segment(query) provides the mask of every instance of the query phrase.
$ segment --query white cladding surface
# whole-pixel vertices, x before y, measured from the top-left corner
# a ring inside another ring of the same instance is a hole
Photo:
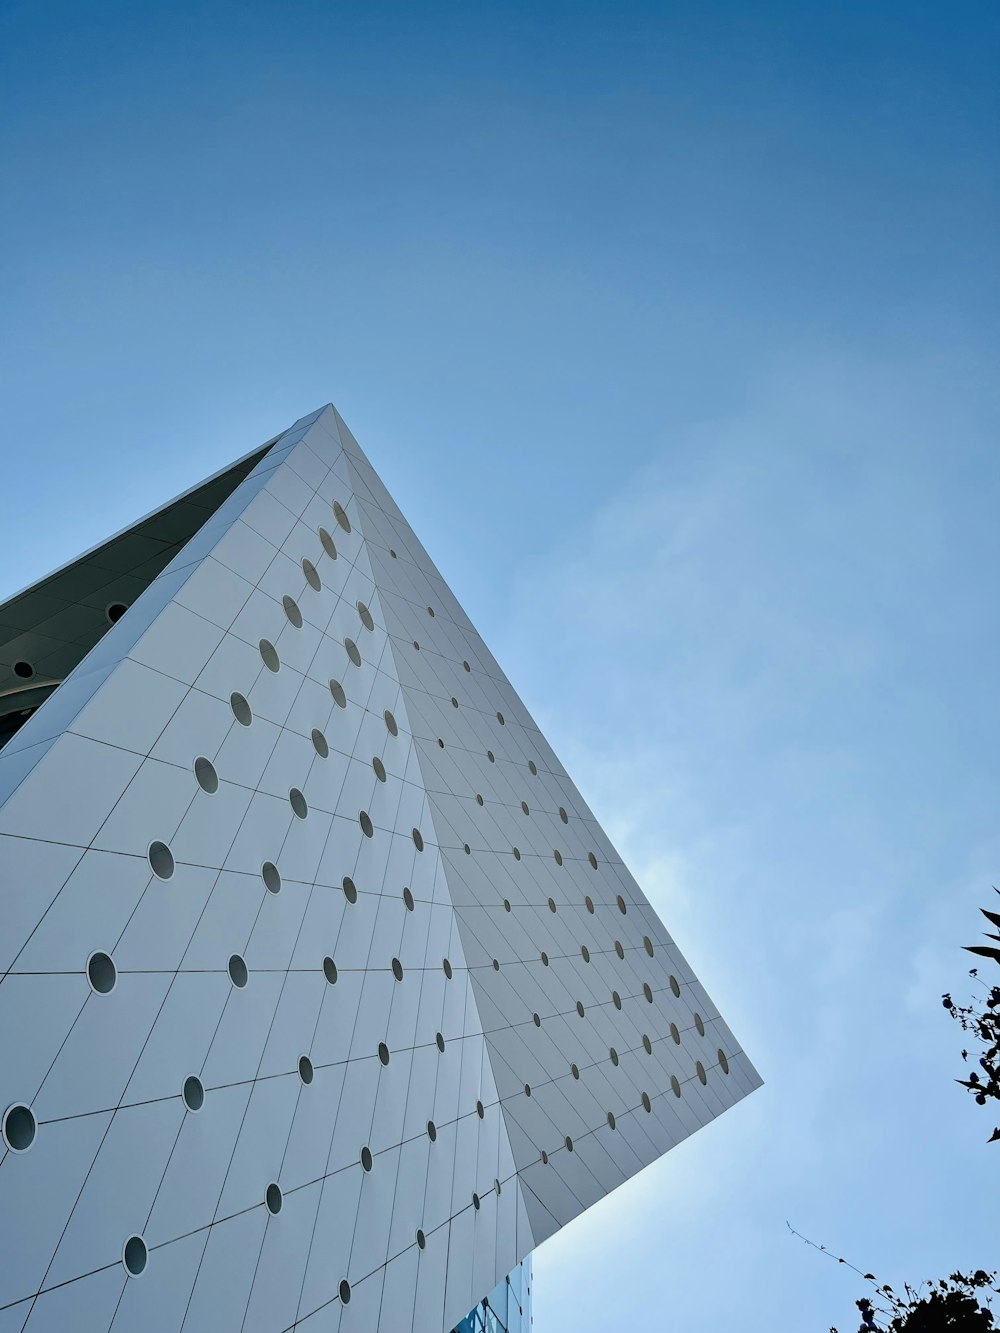
[[[448,1330],[545,1237],[760,1084],[758,1076],[335,410],[329,406],[293,425],[0,754],[0,1113],[0,1330],[252,1332]]]

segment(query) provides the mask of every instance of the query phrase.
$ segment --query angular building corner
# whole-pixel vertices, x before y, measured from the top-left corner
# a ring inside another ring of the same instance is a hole
[[[761,1084],[750,1063],[335,409],[330,405],[0,608],[0,1332],[245,1333],[489,1330],[528,1324],[529,1253],[546,1237]]]

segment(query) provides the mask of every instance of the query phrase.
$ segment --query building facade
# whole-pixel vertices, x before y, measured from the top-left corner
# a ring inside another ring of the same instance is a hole
[[[334,407],[325,406],[221,473],[0,606],[0,1332],[286,1333],[517,1328],[529,1320],[530,1252],[549,1235],[759,1085],[759,1077]]]

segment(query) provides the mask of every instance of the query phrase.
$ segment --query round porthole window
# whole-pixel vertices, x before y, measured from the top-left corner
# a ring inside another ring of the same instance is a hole
[[[16,1103],[8,1108],[3,1117],[2,1128],[3,1141],[10,1150],[16,1153],[26,1152],[34,1141],[36,1133],[36,1122],[34,1114],[30,1107],[24,1104]]]
[[[652,1055],[652,1043],[650,1037],[644,1033],[642,1039],[643,1046],[647,1054]]]
[[[336,983],[338,974],[336,965],[332,957],[328,956],[323,959],[323,970],[326,981],[331,985]]]
[[[397,957],[393,957],[391,965],[391,969],[396,980],[400,982],[403,980],[404,972],[401,962]]]
[[[311,738],[316,754],[323,759],[328,758],[329,754],[329,745],[322,731],[315,728],[311,732]]]
[[[589,914],[594,914],[594,910],[595,912],[593,901],[588,894],[585,898],[585,905],[587,910]]]
[[[680,997],[681,991],[679,983],[674,975],[670,975],[669,980],[670,988],[675,997]]]
[[[610,1047],[609,1056],[612,1064],[615,1068],[619,1066],[619,1057],[615,1047]]]
[[[373,618],[368,607],[363,602],[359,601],[356,604],[359,617],[365,629],[369,631],[374,631],[375,625]]]
[[[373,1167],[373,1157],[369,1147],[367,1145],[362,1148],[360,1158],[361,1164],[365,1172],[370,1172]]]
[[[463,668],[467,673],[471,672],[471,665],[467,660],[463,660]]]
[[[564,808],[560,806],[558,811],[560,819],[564,824],[568,824],[569,820],[567,812]]]
[[[416,1239],[418,1247],[421,1250],[425,1249],[426,1245],[426,1238],[422,1229],[417,1229],[416,1235]]]
[[[150,867],[154,875],[163,881],[171,878],[174,872],[174,859],[169,847],[163,841],[154,841],[149,846],[147,855]]]
[[[280,660],[276,648],[269,640],[262,638],[259,642],[259,650],[263,663],[267,669],[273,673],[277,673],[280,669]]]
[[[653,995],[652,990],[648,982],[643,982],[643,993],[648,1003],[653,1004]]]
[[[313,1082],[314,1076],[314,1068],[311,1060],[307,1055],[303,1055],[299,1058],[298,1065],[298,1073],[302,1084],[308,1086]]]
[[[348,902],[352,904],[357,902],[358,893],[355,885],[353,881],[350,877],[344,877],[342,884],[343,891]]]
[[[574,1150],[572,1138],[567,1135],[564,1140],[567,1151],[571,1152]]]
[[[571,1063],[570,1070],[572,1076],[575,1080],[579,1081],[580,1077],[580,1072],[578,1067],[575,1063]]]
[[[138,1277],[143,1273],[147,1265],[148,1251],[144,1239],[138,1235],[133,1235],[128,1238],[123,1246],[122,1261],[127,1273],[131,1277]]]
[[[356,644],[351,638],[344,639],[344,646],[350,660],[356,667],[360,667],[362,663],[361,653]]]
[[[681,1039],[679,1031],[676,1023],[672,1022],[670,1024],[670,1030],[671,1036],[675,1044],[680,1045]]]
[[[359,811],[359,824],[365,836],[369,838],[373,837],[374,829],[371,819],[366,811]]]
[[[585,1010],[584,1006],[582,1002],[578,1000],[576,1003],[576,1010],[578,1014],[581,1018],[585,1016]]]
[[[644,947],[648,955],[652,957],[654,953],[654,947],[651,940],[648,936],[644,936],[643,941]]]
[[[319,537],[324,550],[331,559],[337,559],[337,550],[333,538],[327,529],[321,526],[319,529]]]
[[[537,776],[538,770],[536,765],[533,760],[528,760],[528,767],[530,772],[533,776]]]
[[[289,792],[289,801],[293,812],[296,817],[303,820],[307,817],[308,811],[308,806],[303,793],[297,788],[292,787]]]
[[[287,618],[292,625],[297,628],[301,628],[303,623],[302,614],[295,600],[289,594],[282,597],[282,604]]]
[[[675,1096],[679,1098],[681,1095],[681,1087],[676,1075],[670,1075],[670,1081],[672,1090]]]
[[[118,622],[126,612],[129,607],[124,602],[116,601],[109,604],[105,610],[105,615],[110,624],[114,624]]]
[[[512,910],[511,904],[509,900],[505,898],[503,901],[503,905],[505,912],[510,913]]]
[[[310,587],[319,592],[321,588],[321,580],[315,565],[307,558],[303,558],[301,564],[304,575]]]
[[[590,953],[588,947],[585,945],[581,945],[581,955],[585,963],[590,963]]]
[[[244,960],[239,954],[235,954],[230,957],[228,964],[228,971],[232,984],[238,988],[246,987],[248,980],[248,970]]]
[[[412,839],[415,846],[418,851],[423,851],[424,847],[424,842],[420,830],[415,827],[411,830]]]
[[[386,783],[387,777],[386,770],[382,761],[377,755],[372,760],[373,771],[378,781],[382,783]]]
[[[439,1031],[436,1035],[436,1044],[440,1052],[443,1053],[445,1049],[445,1040],[442,1034]]]
[[[12,670],[15,676],[21,679],[30,679],[34,676],[35,672],[33,665],[25,660],[19,660],[14,662]]]
[[[334,501],[332,507],[335,518],[338,524],[345,532],[350,533],[351,529],[350,521],[344,509],[338,501]]]
[[[433,1120],[428,1120],[426,1128],[428,1136],[431,1142],[435,1142],[437,1137],[437,1130]]]
[[[624,948],[620,940],[615,940],[614,945],[615,951],[618,957],[623,960],[624,958]]]
[[[612,999],[616,1009],[621,1010],[622,1008],[622,1002],[620,994],[615,989],[612,993]]]
[[[182,1098],[186,1108],[192,1112],[197,1112],[203,1107],[205,1096],[204,1087],[199,1077],[192,1074],[185,1079],[182,1089]]]
[[[282,1194],[280,1188],[277,1184],[273,1182],[267,1186],[265,1193],[265,1204],[268,1211],[271,1215],[276,1215],[281,1211],[282,1205]]]
[[[718,1062],[723,1074],[729,1075],[729,1063],[725,1052],[720,1048],[717,1053]]]
[[[351,1288],[349,1282],[344,1278],[339,1285],[339,1294],[342,1304],[346,1305],[350,1302],[351,1296]]]
[[[452,966],[447,956],[443,961],[442,965],[445,976],[448,980],[452,979],[453,973]]]
[[[402,896],[407,910],[412,912],[414,909],[414,899],[411,891],[408,887],[404,887]]]
[[[276,866],[273,862],[265,861],[262,866],[261,870],[261,874],[265,887],[270,893],[275,894],[279,893],[281,889],[281,880],[280,875]]]
[[[116,967],[111,957],[106,952],[96,951],[87,959],[86,970],[89,983],[93,991],[98,994],[108,994],[114,989],[117,977]]]
[[[613,1113],[609,1111],[607,1114],[607,1122],[611,1130],[615,1130],[616,1126],[616,1122],[615,1117]]]
[[[340,682],[333,679],[329,681],[329,687],[331,694],[336,704],[341,708],[346,708],[347,702],[346,694]]]
[[[476,1105],[477,1116],[482,1120],[485,1116],[485,1107],[481,1100],[477,1100]]]
[[[475,798],[477,803],[480,807],[484,807],[484,799],[481,794],[477,793]]]
[[[695,1013],[694,1018],[696,1028],[700,1036],[704,1037],[706,1032],[705,1025],[700,1013]]]
[[[650,1113],[652,1108],[650,1098],[647,1092],[643,1091],[641,1094],[641,1099],[644,1110],[648,1113]]]
[[[703,1085],[707,1084],[707,1075],[703,1065],[700,1061],[696,1061],[696,1070],[698,1078]]]
[[[233,692],[230,698],[230,705],[235,719],[240,725],[248,727],[252,724],[253,716],[249,703],[241,693]]]
[[[592,868],[596,870],[598,867],[598,862],[595,855],[592,851],[588,853],[588,860]]]
[[[394,737],[398,735],[398,725],[391,711],[385,709],[384,716],[385,725],[390,734]]]
[[[195,759],[194,770],[197,781],[202,790],[209,794],[214,794],[218,791],[219,781],[217,773],[214,766],[208,758],[201,756]]]
[[[378,1056],[380,1061],[383,1066],[387,1066],[390,1061],[390,1053],[386,1043],[381,1041],[378,1045]]]

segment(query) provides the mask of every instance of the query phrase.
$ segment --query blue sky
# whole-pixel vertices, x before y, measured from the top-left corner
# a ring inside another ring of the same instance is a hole
[[[960,1042],[937,997],[962,985],[978,913],[997,874],[1000,471],[996,433],[1000,11],[992,4],[571,3],[347,6],[333,3],[73,4],[7,0],[0,33],[2,140],[3,567],[0,596],[14,591],[331,398],[337,404],[765,1077],[766,1087],[551,1240],[536,1256],[535,1328],[593,1333],[634,1322],[695,1332],[850,1327],[857,1282],[786,1234],[784,1220],[895,1284],[998,1260],[991,1122],[954,1086]]]

